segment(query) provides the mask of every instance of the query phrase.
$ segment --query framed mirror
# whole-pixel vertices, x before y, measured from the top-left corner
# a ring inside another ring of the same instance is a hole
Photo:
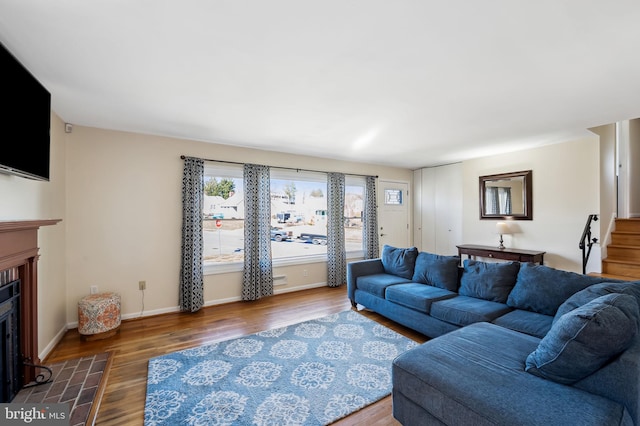
[[[523,171],[482,176],[479,177],[479,197],[480,219],[499,219],[532,220],[533,203],[532,202],[532,170]]]

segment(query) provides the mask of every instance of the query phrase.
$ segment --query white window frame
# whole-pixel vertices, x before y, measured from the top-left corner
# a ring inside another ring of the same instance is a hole
[[[327,174],[323,172],[299,171],[272,167],[270,173],[270,179],[287,180],[297,181],[306,180],[310,181],[327,180]],[[279,267],[317,263],[327,263],[327,253],[321,254],[293,256],[282,258],[273,259],[273,268]],[[242,165],[218,163],[205,164],[205,176],[226,176],[243,178],[243,169]],[[203,261],[203,275],[209,275],[240,272],[244,269],[244,262],[226,262],[222,263],[206,262]],[[366,190],[366,181],[365,176],[345,175],[345,186],[363,186],[363,195]],[[362,258],[364,255],[364,248],[358,250],[347,251],[346,255],[348,259]],[[326,196],[326,182],[324,188]]]

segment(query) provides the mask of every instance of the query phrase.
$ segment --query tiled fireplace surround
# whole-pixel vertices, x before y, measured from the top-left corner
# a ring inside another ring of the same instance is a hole
[[[48,220],[12,221],[0,221],[0,286],[16,279],[21,279],[20,318],[20,352],[25,363],[41,365],[38,351],[37,284],[38,238],[38,230],[41,226],[54,225],[60,221],[58,218]],[[25,364],[23,368],[23,382],[28,383],[33,381],[39,373],[36,368]]]

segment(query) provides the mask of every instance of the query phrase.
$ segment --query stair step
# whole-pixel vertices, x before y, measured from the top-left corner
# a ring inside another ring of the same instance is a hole
[[[589,276],[600,277],[618,280],[629,281],[633,281],[640,280],[640,276],[636,277],[635,277],[620,275],[601,273],[595,273],[591,272],[593,273],[588,273]]]
[[[632,232],[616,231],[611,232],[612,244],[619,245],[640,246],[640,232]]]
[[[640,218],[632,218],[628,219],[615,219],[615,230],[617,231],[636,232],[640,232]]]
[[[636,279],[640,279],[640,263],[637,263],[625,261],[612,260],[608,258],[602,260],[602,272],[606,274],[610,274],[631,277]]]
[[[612,244],[607,247],[607,258],[611,260],[630,261],[640,263],[640,246],[616,245]]]

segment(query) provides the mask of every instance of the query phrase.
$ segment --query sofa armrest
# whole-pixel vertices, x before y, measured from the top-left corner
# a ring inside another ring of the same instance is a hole
[[[640,425],[640,337],[636,337],[630,348],[629,348],[618,357],[591,375],[575,383],[573,386],[591,393],[602,396],[622,404],[626,407],[636,425]]]
[[[347,264],[347,282],[348,296],[354,306],[355,306],[355,298],[356,282],[358,277],[375,274],[384,273],[384,269],[381,258],[377,258],[375,259],[369,259],[351,262]]]

